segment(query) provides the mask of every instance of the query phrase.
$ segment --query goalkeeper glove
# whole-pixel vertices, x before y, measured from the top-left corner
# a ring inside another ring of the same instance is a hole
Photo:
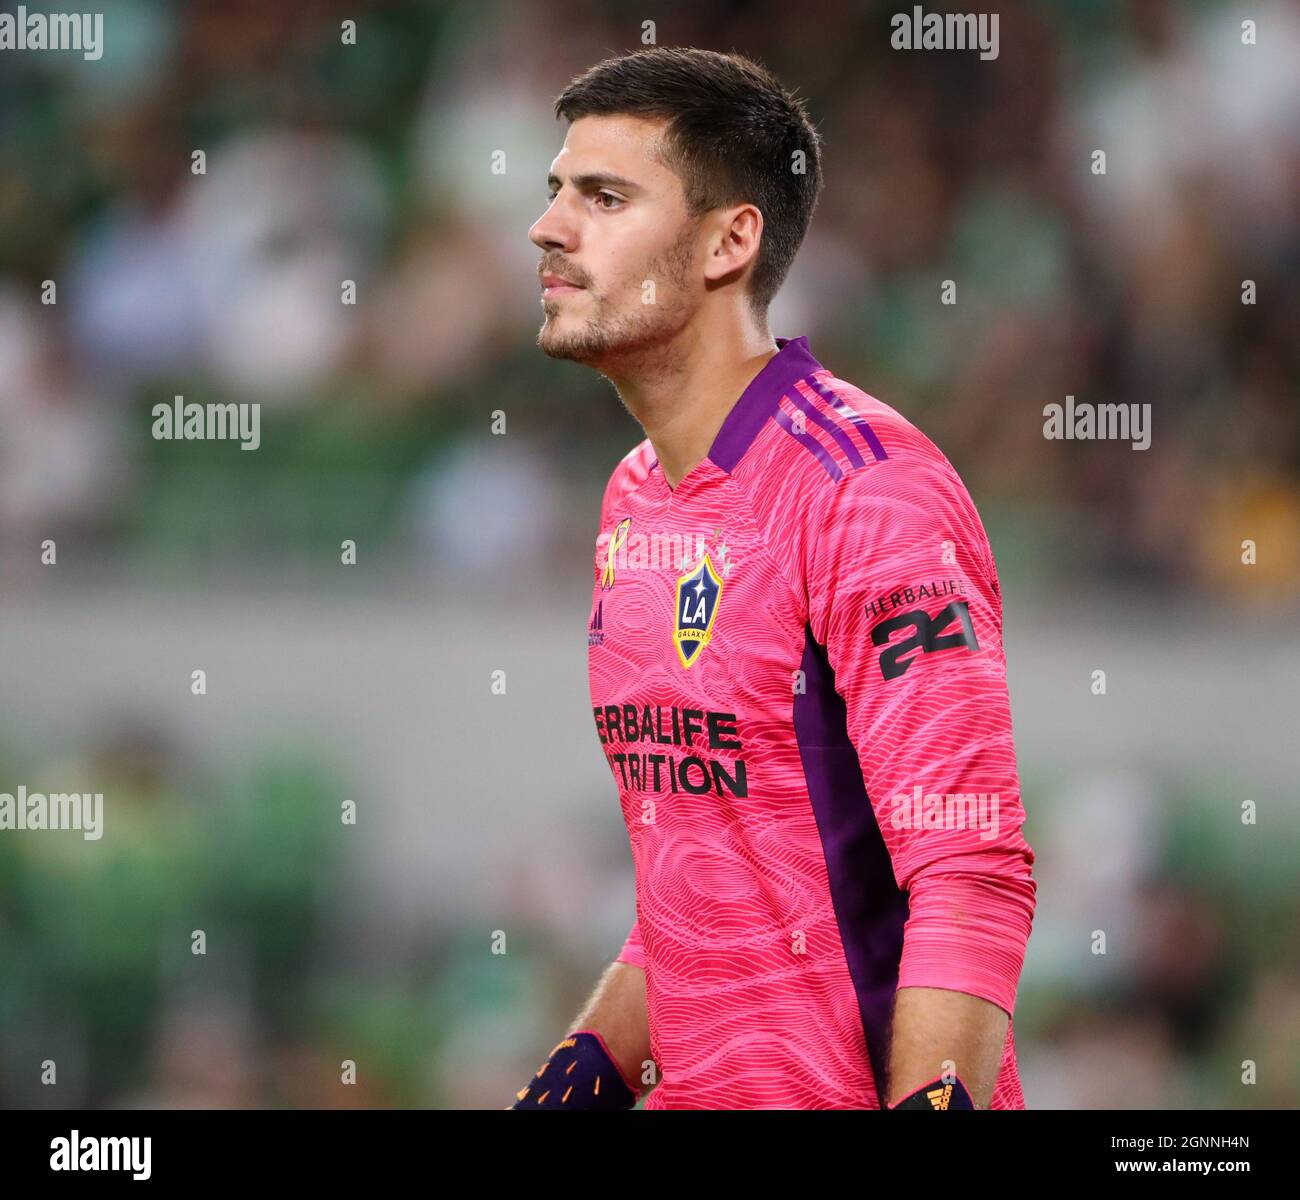
[[[550,1056],[526,1087],[519,1091],[513,1109],[630,1109],[634,1107],[639,1093],[625,1078],[599,1034],[594,1031],[583,1030],[571,1033],[553,1049]]]
[[[947,1082],[940,1076],[923,1085],[895,1104],[886,1106],[890,1110],[928,1110],[975,1109],[967,1089],[955,1076],[951,1082]]]

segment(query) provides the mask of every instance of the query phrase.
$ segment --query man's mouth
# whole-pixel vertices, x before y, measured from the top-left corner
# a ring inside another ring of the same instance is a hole
[[[583,290],[582,287],[563,277],[552,273],[546,273],[541,276],[542,292],[543,298],[551,298]]]

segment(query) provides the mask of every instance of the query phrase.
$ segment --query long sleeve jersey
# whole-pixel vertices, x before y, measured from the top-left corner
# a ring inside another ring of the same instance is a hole
[[[822,368],[803,338],[777,339],[778,349],[731,409],[706,458],[670,489],[647,438],[618,463],[605,489],[596,548],[589,641],[589,676],[595,728],[618,789],[636,872],[636,921],[618,958],[645,969],[652,1052],[661,1076],[646,1108],[881,1108],[894,994],[901,987],[945,988],[981,997],[1012,1014],[1036,899],[1013,744],[996,568],[982,523],[958,474],[936,446],[898,412]],[[1023,1108],[1011,1022],[992,1107]]]

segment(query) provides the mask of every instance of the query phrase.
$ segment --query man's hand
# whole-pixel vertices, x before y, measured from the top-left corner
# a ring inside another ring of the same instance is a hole
[[[648,1088],[642,1073],[651,1056],[644,969],[626,962],[616,961],[609,966],[573,1024],[571,1034],[561,1041],[527,1086],[519,1091],[513,1108],[562,1107],[572,1109],[601,1108],[631,1108]]]
[[[573,1031],[555,1047],[548,1059],[525,1087],[518,1092],[513,1108],[518,1110],[539,1109],[630,1109],[635,1106],[639,1090],[623,1075],[600,1034],[591,1030]]]

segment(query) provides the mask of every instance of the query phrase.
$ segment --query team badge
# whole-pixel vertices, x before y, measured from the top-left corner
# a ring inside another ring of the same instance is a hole
[[[678,578],[676,589],[676,617],[673,637],[679,657],[684,667],[689,668],[710,641],[723,587],[723,581],[714,569],[710,556],[706,553],[698,567],[693,571]]]

